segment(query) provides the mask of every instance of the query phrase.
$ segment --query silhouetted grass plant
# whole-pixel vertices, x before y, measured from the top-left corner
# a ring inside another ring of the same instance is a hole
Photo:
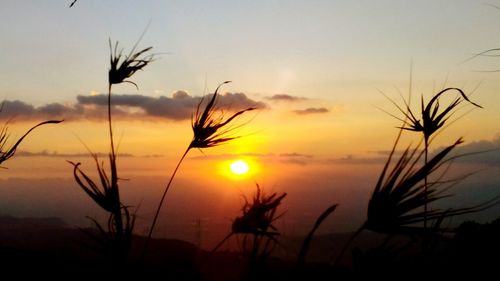
[[[486,50],[479,53],[471,57],[464,61],[465,62],[475,59],[479,57],[489,57],[491,58],[496,57],[500,57],[500,48],[492,48],[487,50]],[[489,70],[483,70],[480,72],[500,72],[500,69],[491,69]],[[493,5],[493,7],[497,8],[498,10],[498,7]]]
[[[95,181],[79,168],[82,163],[75,163],[68,161],[74,168],[73,173],[75,180],[79,186],[96,204],[109,213],[107,227],[104,227],[100,224],[95,219],[91,219],[99,231],[101,238],[98,239],[111,254],[121,259],[126,258],[130,249],[135,219],[135,214],[131,214],[128,206],[121,202],[119,187],[119,179],[116,158],[116,149],[114,143],[112,124],[112,86],[117,84],[126,83],[132,84],[137,88],[137,84],[127,79],[131,78],[137,71],[141,70],[151,62],[154,58],[154,54],[146,54],[153,48],[151,47],[136,51],[140,38],[128,55],[123,55],[123,49],[119,49],[117,42],[113,45],[109,39],[110,55],[110,68],[108,72],[108,102],[107,104],[110,147],[109,158],[109,176],[104,167],[104,163],[100,163],[96,154],[90,153],[95,162],[98,174],[99,180]]]
[[[8,131],[8,127],[6,123],[0,130],[0,165],[9,159],[13,157],[18,147],[23,141],[32,131],[41,126],[48,124],[57,124],[62,122],[62,120],[48,120],[50,121],[45,121],[38,124],[32,127],[13,144],[9,146],[9,139],[10,135]]]
[[[264,265],[267,259],[279,243],[276,237],[280,235],[279,231],[273,224],[274,221],[281,217],[282,214],[278,215],[276,213],[281,201],[286,197],[286,193],[279,195],[275,192],[268,195],[264,193],[258,184],[256,184],[256,190],[251,202],[243,195],[244,203],[241,210],[242,214],[234,219],[231,230],[227,236],[217,244],[211,252],[207,255],[207,259],[211,256],[228,240],[234,235],[238,235],[242,236],[239,246],[242,253],[247,259],[249,263],[249,274],[255,275],[261,266]]]
[[[232,229],[233,234],[243,234],[243,239],[241,247],[244,253],[246,253],[252,263],[256,263],[265,260],[271,253],[278,242],[275,237],[279,235],[278,229],[272,223],[282,215],[276,215],[277,209],[287,194],[285,193],[278,196],[276,192],[269,195],[265,194],[257,184],[257,189],[251,202],[244,196],[245,202],[242,208],[242,215],[233,220]],[[250,236],[252,241],[250,246],[248,242]]]
[[[426,105],[423,96],[421,96],[421,111],[420,113],[421,119],[417,118],[411,109],[408,101],[404,100],[404,109],[391,100],[390,100],[404,116],[404,119],[394,116],[396,118],[404,122],[404,123],[401,129],[409,131],[418,132],[422,133],[424,140],[424,162],[427,163],[428,157],[429,146],[432,135],[442,128],[448,120],[454,113],[458,105],[464,101],[465,101],[477,107],[482,108],[481,106],[469,100],[468,98],[462,90],[458,88],[445,88],[433,96],[431,100]],[[453,100],[453,101],[440,112],[440,105],[439,100],[442,95],[454,91],[459,92],[459,96]],[[427,190],[428,186],[428,179],[426,175],[424,178],[424,189]],[[424,227],[427,227],[427,219],[423,219]],[[429,206],[425,202],[424,207],[426,212]]]
[[[234,135],[234,131],[242,126],[232,124],[233,120],[244,113],[256,109],[252,107],[241,110],[233,114],[226,118],[223,110],[218,107],[217,103],[220,87],[225,84],[232,82],[230,81],[225,81],[218,86],[203,110],[201,108],[204,102],[204,98],[202,98],[196,110],[194,117],[192,117],[192,122],[193,137],[190,143],[178,162],[165,188],[157,208],[148,234],[142,256],[146,254],[149,244],[151,238],[167,193],[180,166],[189,151],[194,148],[203,149],[220,145],[240,137]]]
[[[310,231],[307,235],[303,242],[298,255],[297,262],[299,266],[304,264],[305,263],[305,259],[309,250],[310,246],[310,244],[316,231],[327,217],[335,211],[338,205],[339,204],[334,204],[328,208],[319,216],[314,225]]]
[[[428,161],[421,165],[418,164],[424,153],[418,147],[405,149],[399,158],[393,161],[395,151],[401,135],[400,131],[376,184],[368,204],[367,219],[351,237],[344,246],[336,260],[335,264],[339,263],[350,244],[362,231],[367,230],[389,235],[403,234],[412,236],[433,235],[441,231],[440,224],[445,218],[482,211],[499,203],[499,197],[474,206],[461,208],[441,210],[437,209],[432,210],[422,209],[425,205],[450,196],[443,194],[439,188],[450,181],[442,180],[441,176],[435,181],[428,182],[426,187],[425,178],[435,174],[438,169],[457,156],[446,159],[450,152],[463,142],[461,138],[450,145],[441,150]],[[437,224],[432,228],[422,227],[417,225],[426,220],[434,220]]]

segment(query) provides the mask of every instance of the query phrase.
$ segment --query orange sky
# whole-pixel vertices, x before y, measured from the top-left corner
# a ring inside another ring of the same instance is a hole
[[[83,170],[95,170],[83,144],[95,152],[106,154],[109,150],[107,124],[101,120],[106,112],[101,102],[107,89],[108,39],[119,40],[127,53],[151,19],[139,49],[152,45],[159,58],[133,77],[139,88],[126,84],[113,87],[114,129],[119,154],[118,163],[126,201],[139,207],[140,225],[146,225],[166,181],[192,137],[189,119],[202,95],[212,92],[223,80],[234,80],[221,88],[222,97],[232,111],[259,104],[260,109],[245,114],[235,122],[244,125],[236,134],[242,137],[220,147],[191,151],[183,164],[167,201],[172,203],[165,211],[165,220],[182,214],[177,231],[188,231],[196,217],[215,221],[214,225],[227,228],[240,206],[242,194],[250,195],[256,182],[266,189],[289,193],[285,201],[287,231],[303,231],[323,209],[333,203],[341,203],[337,218],[326,229],[348,230],[362,219],[370,192],[401,122],[387,113],[402,116],[384,94],[400,105],[412,86],[412,107],[418,112],[421,94],[427,100],[443,87],[459,87],[485,109],[475,109],[454,123],[432,143],[431,151],[464,137],[462,152],[492,150],[467,162],[459,162],[459,168],[485,168],[485,174],[474,175],[464,186],[473,186],[461,204],[488,198],[499,184],[500,114],[499,73],[480,71],[498,68],[498,61],[491,56],[465,61],[476,53],[499,46],[496,36],[499,27],[497,11],[471,1],[388,1],[359,5],[351,1],[283,2],[256,1],[245,3],[215,4],[179,2],[153,1],[139,5],[137,1],[80,1],[70,10],[60,4],[8,0],[0,12],[3,47],[0,56],[0,91],[5,101],[0,120],[8,125],[11,142],[35,124],[49,118],[65,118],[65,123],[40,127],[22,143],[16,156],[2,165],[8,168],[0,171],[0,213],[24,216],[63,216],[73,224],[85,224],[85,215],[102,215],[71,179],[73,170],[66,160],[84,162]],[[250,174],[239,177],[229,174],[228,164],[237,159],[246,159],[250,165]],[[407,131],[399,147],[419,143],[421,136]],[[464,103],[450,121],[473,108]],[[450,95],[442,98],[442,105],[455,96]]]

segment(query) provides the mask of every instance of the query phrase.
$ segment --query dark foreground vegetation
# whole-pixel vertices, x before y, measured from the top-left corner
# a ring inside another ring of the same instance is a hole
[[[454,232],[431,240],[425,252],[421,251],[421,240],[399,237],[389,244],[383,245],[383,239],[378,235],[370,233],[360,237],[360,241],[349,250],[352,254],[352,261],[342,265],[332,266],[328,264],[329,254],[325,249],[331,249],[337,253],[350,234],[334,234],[317,237],[310,250],[311,259],[320,260],[325,262],[308,262],[299,266],[296,260],[289,257],[277,256],[270,257],[267,262],[250,271],[247,260],[237,251],[221,251],[213,254],[209,260],[205,259],[209,252],[199,249],[194,245],[180,240],[152,239],[150,253],[144,262],[132,259],[126,262],[111,260],[98,249],[94,247],[95,243],[78,229],[67,228],[59,219],[21,219],[9,217],[0,217],[0,262],[3,274],[14,274],[18,278],[33,276],[64,279],[97,278],[121,278],[142,280],[146,277],[160,276],[164,280],[337,280],[372,277],[391,278],[404,277],[408,279],[418,276],[460,276],[464,274],[480,276],[496,273],[500,258],[500,219],[484,224],[473,222],[464,222]],[[282,237],[283,245],[289,251],[297,254],[298,246],[304,237]],[[138,256],[141,250],[140,246],[132,248],[132,256]],[[137,246],[144,242],[145,237],[136,237]]]

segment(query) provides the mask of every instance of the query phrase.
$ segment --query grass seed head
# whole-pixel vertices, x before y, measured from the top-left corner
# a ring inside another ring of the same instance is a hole
[[[232,225],[232,229],[234,233],[249,234],[271,236],[278,235],[277,229],[272,224],[275,219],[276,211],[282,200],[287,194],[284,193],[278,197],[276,192],[269,195],[264,194],[257,184],[257,190],[253,198],[252,202],[249,202],[245,196],[245,203],[242,209],[243,214],[235,219]]]
[[[116,84],[124,83],[124,82],[133,84],[137,89],[138,85],[133,82],[126,79],[130,78],[135,72],[142,69],[151,62],[152,62],[154,58],[154,54],[145,54],[153,48],[151,47],[145,48],[135,53],[135,46],[128,55],[123,55],[123,50],[118,48],[118,42],[114,43],[114,47],[109,39],[110,55],[110,67],[108,75],[109,85]]]
[[[403,110],[401,107],[397,106],[398,108],[403,114],[406,119],[405,124],[402,129],[410,131],[421,132],[428,141],[430,137],[444,125],[454,112],[454,109],[464,100],[477,107],[482,108],[481,106],[471,101],[460,88],[446,88],[437,93],[429,102],[429,103],[425,105],[423,97],[421,99],[421,119],[418,119],[409,106],[409,104],[405,101],[406,110]],[[445,109],[440,112],[440,106],[439,99],[443,94],[452,91],[456,91],[461,95],[454,99]]]
[[[192,119],[192,127],[194,135],[189,147],[192,148],[206,148],[216,146],[239,137],[229,134],[234,130],[241,126],[231,126],[231,122],[237,117],[245,112],[254,110],[254,107],[247,108],[232,114],[229,118],[225,119],[223,113],[217,106],[218,91],[221,86],[230,82],[231,81],[226,81],[218,86],[210,100],[202,112],[200,109],[203,99],[199,103],[195,116]]]

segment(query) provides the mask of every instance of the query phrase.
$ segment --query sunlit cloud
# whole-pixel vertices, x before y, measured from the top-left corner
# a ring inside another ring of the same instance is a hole
[[[496,166],[500,166],[500,136],[497,136],[491,140],[482,140],[466,143],[458,147],[455,151],[456,155],[464,155],[464,157],[460,157],[456,160],[459,162],[473,163],[480,164]]]
[[[16,153],[16,157],[60,157],[64,158],[77,157],[89,157],[89,152],[67,153],[60,153],[57,151],[52,151],[45,150],[41,151],[35,151],[37,152],[29,151],[20,151]],[[110,155],[107,153],[102,152],[93,153],[99,157],[107,157]],[[124,157],[136,157],[135,155],[127,153],[121,153],[117,156]]]
[[[53,151],[43,150],[41,151],[22,151],[16,152],[16,157],[47,157],[70,158],[89,158],[89,152],[64,153],[62,153],[57,151]],[[134,158],[138,157],[149,158],[157,158],[164,156],[160,154],[137,155],[129,153],[116,153],[121,158]],[[109,157],[109,153],[101,152],[96,152],[95,155],[101,158]]]
[[[290,102],[303,101],[308,100],[307,98],[285,94],[276,94],[272,96],[265,98],[271,101],[283,101]]]
[[[113,94],[112,99],[114,117],[121,119],[148,120],[157,119],[180,120],[189,120],[199,104],[201,97],[188,95],[190,94],[185,91],[180,90],[173,93],[171,97],[163,96],[154,97],[142,95],[129,95]],[[106,119],[107,95],[101,94],[96,94],[92,91],[89,95],[81,95],[77,96],[77,103],[71,105],[67,105],[59,103],[53,103],[40,106],[35,106],[18,100],[10,101],[4,101],[2,110],[0,113],[0,119],[16,121],[37,120],[48,118],[59,118],[67,121],[84,120],[100,121]],[[236,111],[242,108],[254,107],[260,109],[268,108],[267,104],[263,102],[251,99],[243,93],[227,93],[219,96],[219,103],[221,108],[226,111]]]
[[[454,160],[455,163],[463,163],[478,164],[494,166],[500,166],[500,134],[491,140],[480,140],[471,142],[467,142],[457,147],[454,152],[454,155],[459,157]],[[337,162],[350,162],[348,161],[357,162],[384,162],[392,151],[380,150],[380,151],[369,152],[378,155],[371,158],[358,158],[354,156],[347,157],[343,159],[336,159]],[[401,155],[404,151],[398,150],[393,153],[397,156]],[[433,150],[432,154],[442,150],[442,147]]]
[[[214,160],[221,161],[242,158],[251,158],[255,159],[264,160],[267,162],[272,161],[288,164],[305,165],[310,163],[317,162],[313,155],[293,152],[294,153],[283,153],[279,154],[271,153],[245,153],[233,154],[229,153],[225,154],[206,155],[194,156],[189,158],[196,160]]]
[[[309,108],[297,110],[293,110],[292,112],[298,115],[302,115],[319,114],[326,113],[330,112],[330,110],[324,107],[311,107]]]

